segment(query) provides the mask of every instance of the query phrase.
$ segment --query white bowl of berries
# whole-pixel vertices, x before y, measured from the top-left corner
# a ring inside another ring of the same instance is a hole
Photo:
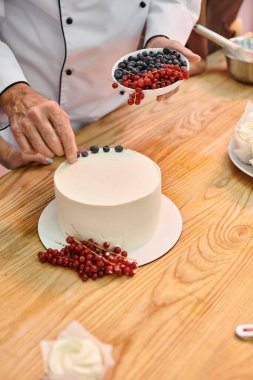
[[[120,88],[129,94],[128,104],[130,105],[134,104],[138,105],[146,98],[156,98],[157,96],[166,94],[174,90],[182,84],[185,79],[188,79],[189,75],[189,62],[186,57],[179,52],[168,48],[154,48],[150,49],[142,49],[128,54],[122,57],[113,65],[112,72],[113,81],[112,86],[114,88]]]

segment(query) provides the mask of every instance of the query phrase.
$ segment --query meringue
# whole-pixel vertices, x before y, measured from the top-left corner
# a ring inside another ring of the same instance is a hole
[[[253,119],[252,104],[247,104],[246,110],[241,119],[238,123],[235,129],[235,139],[237,147],[235,150],[235,152],[239,159],[244,163],[253,165]]]
[[[102,356],[98,347],[91,339],[79,338],[72,336],[67,336],[55,341],[51,349],[48,361],[48,366],[49,372],[53,375],[75,374],[82,380],[98,380],[102,379],[104,371],[104,365]]]

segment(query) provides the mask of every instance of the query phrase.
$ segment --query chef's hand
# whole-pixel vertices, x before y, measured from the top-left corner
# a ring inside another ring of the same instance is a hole
[[[35,163],[47,165],[53,162],[52,158],[47,158],[38,153],[36,154],[30,154],[24,153],[17,148],[12,146],[5,141],[5,140],[0,137],[0,163],[5,167],[8,169],[14,169],[28,164]]]
[[[158,36],[160,37],[155,37],[150,40],[146,46],[146,48],[169,48],[178,51],[184,55],[189,61],[191,63],[195,63],[200,61],[201,57],[182,45],[179,41],[173,40],[171,40],[165,37],[162,37]],[[178,91],[178,87],[177,89],[167,94],[161,95],[157,97],[157,101],[165,100]]]
[[[57,102],[48,99],[41,95],[25,84],[19,83],[4,91],[0,98],[0,105],[9,117],[11,130],[18,145],[21,151],[28,154],[34,154],[38,153],[46,157],[61,156],[65,154],[67,160],[71,163],[76,161],[76,154],[77,150],[74,133],[71,127],[69,117],[65,111],[61,109]]]

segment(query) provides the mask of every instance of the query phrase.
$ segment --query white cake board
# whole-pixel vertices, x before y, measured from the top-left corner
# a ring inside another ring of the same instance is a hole
[[[160,219],[156,234],[150,242],[134,250],[128,251],[129,256],[137,261],[138,265],[141,266],[152,262],[158,259],[167,253],[177,242],[182,232],[182,217],[176,205],[168,198],[162,194]],[[46,206],[41,215],[38,224],[38,231],[40,239],[45,248],[62,249],[62,244],[66,244],[65,236],[61,231],[58,224],[55,199]]]

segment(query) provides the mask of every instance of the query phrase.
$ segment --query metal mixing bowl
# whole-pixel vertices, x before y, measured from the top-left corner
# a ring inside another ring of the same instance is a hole
[[[233,58],[224,50],[227,62],[229,72],[233,78],[240,82],[249,84],[253,84],[253,62],[245,62],[245,61]],[[236,43],[240,45],[243,48],[249,49],[253,49],[253,37],[238,37],[236,38],[232,38],[231,40]]]

